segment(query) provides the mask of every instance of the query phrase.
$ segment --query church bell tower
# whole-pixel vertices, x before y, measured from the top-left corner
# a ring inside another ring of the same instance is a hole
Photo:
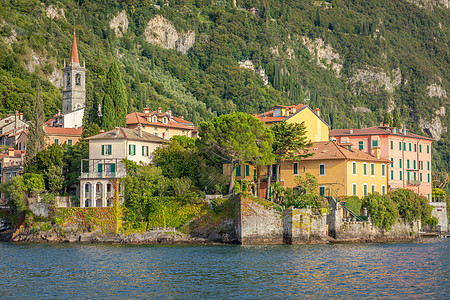
[[[85,86],[85,65],[81,66],[79,62],[75,32],[74,31],[73,40],[70,61],[67,67],[64,62],[63,75],[63,89],[62,110],[62,114],[65,115],[74,111],[84,108],[85,104],[86,91]]]

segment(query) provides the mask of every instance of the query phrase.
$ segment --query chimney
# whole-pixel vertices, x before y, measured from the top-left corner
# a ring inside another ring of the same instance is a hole
[[[160,107],[158,107],[158,113],[162,113],[162,108]]]
[[[140,124],[139,123],[137,128],[138,130],[138,134],[141,139],[142,137],[142,125]]]
[[[295,106],[291,108],[291,113],[294,114],[296,113],[296,107]]]
[[[19,115],[19,119],[22,120],[23,120],[23,113],[20,113]]]
[[[13,157],[14,155],[14,148],[8,148],[8,156]]]
[[[320,117],[320,110],[321,109],[317,108],[313,111],[317,114],[316,115]]]
[[[100,133],[104,133],[105,132],[102,128],[100,131]]]
[[[349,133],[350,131],[350,134],[353,134],[353,129],[350,129]]]
[[[184,120],[184,116],[179,116],[180,119]]]
[[[380,151],[381,153],[380,149],[381,150],[379,146],[377,146],[373,148],[373,156],[374,156],[378,159],[380,159]]]
[[[169,116],[172,116],[172,112],[169,108],[168,112]]]
[[[148,107],[144,107],[143,109],[143,113],[147,113],[145,114],[149,113],[149,108]]]
[[[121,127],[116,127],[115,130],[115,137],[118,137],[119,136],[120,128]]]

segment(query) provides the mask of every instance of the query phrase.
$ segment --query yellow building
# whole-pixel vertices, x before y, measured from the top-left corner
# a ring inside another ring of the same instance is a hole
[[[391,161],[379,158],[379,150],[377,154],[378,158],[357,149],[352,149],[350,145],[340,145],[332,141],[325,142],[317,142],[308,150],[315,155],[297,162],[291,161],[285,161],[281,163],[280,174],[280,181],[284,187],[294,188],[298,187],[294,180],[298,176],[305,177],[307,172],[313,175],[318,179],[319,186],[318,191],[319,195],[336,197],[341,196],[355,196],[362,197],[375,192],[382,194],[387,193],[387,165]],[[240,164],[236,170],[236,179],[245,179],[256,183],[256,167],[246,164]],[[267,185],[266,168],[262,167],[260,173],[261,182],[260,193],[261,196],[265,195]],[[223,175],[230,175],[230,169],[229,164],[224,164]],[[272,165],[272,182],[274,182],[276,177],[276,168]]]
[[[301,104],[297,105],[285,106],[279,105],[272,107],[272,111],[265,112],[255,116],[260,120],[264,122],[269,126],[277,122],[285,121],[288,123],[298,123],[305,122],[307,139],[311,142],[329,141],[329,133],[330,127],[320,116],[320,109],[317,108],[313,111],[309,106]]]

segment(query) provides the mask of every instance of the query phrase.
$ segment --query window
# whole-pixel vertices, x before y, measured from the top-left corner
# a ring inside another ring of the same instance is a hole
[[[366,176],[367,174],[367,163],[363,163],[363,175]]]
[[[381,176],[385,177],[385,172],[386,166],[387,165],[383,164],[381,166]]]
[[[394,172],[395,171],[391,170],[391,180],[395,179],[394,178]]]
[[[136,145],[129,144],[129,155],[136,155]]]
[[[428,160],[427,165],[427,170],[430,170],[430,162]]]
[[[401,175],[403,175],[401,170],[399,173],[399,179],[402,180],[403,180],[403,176]]]
[[[415,172],[414,173],[414,177],[413,175],[415,182],[417,179],[417,177]]]
[[[410,178],[410,172],[407,172],[407,179],[409,182]]]
[[[71,78],[70,73],[68,73],[66,79],[66,86],[68,86],[69,87],[71,82]]]
[[[372,143],[372,148],[380,146],[379,145],[379,141],[377,140],[373,140]]]
[[[363,141],[359,141],[359,150],[363,150],[364,148],[364,142]]]
[[[142,146],[142,156],[149,156],[148,146]]]
[[[419,173],[419,179],[421,183],[422,181],[422,173]]]
[[[298,175],[298,163],[296,162],[294,163],[293,164],[293,175]]]
[[[417,152],[417,144],[414,144],[414,152]]]
[[[421,154],[422,150],[422,145],[419,145],[419,151]]]
[[[354,183],[352,185],[352,194],[353,196],[357,196],[357,185],[358,184]]]
[[[394,167],[394,160],[395,159],[391,158],[391,167]]]
[[[101,148],[102,154],[103,155],[111,155],[112,153],[112,145],[102,145],[102,150]]]
[[[394,149],[394,142],[392,141],[390,141],[390,149]]]
[[[403,150],[406,151],[406,142],[403,142]]]
[[[429,153],[429,145],[427,145],[427,153]]]
[[[401,143],[400,141],[399,144],[399,150],[402,150]]]
[[[409,151],[411,151],[411,143],[409,143],[408,148],[409,146]]]
[[[375,174],[375,167],[374,163],[371,163],[370,166],[370,170],[371,176],[374,176]]]
[[[116,169],[115,171],[115,163],[109,163],[104,165],[105,173],[106,173],[108,177],[109,175],[110,177],[111,173],[115,173]]]
[[[55,138],[54,140],[54,144],[57,145],[59,145],[59,139]]]
[[[319,189],[319,194],[320,196],[324,196],[325,194],[325,186],[320,186]]]
[[[352,174],[355,175],[357,174],[357,166],[356,162],[352,162]]]
[[[247,165],[245,167],[245,176],[249,176],[250,172],[250,167],[251,166]]]
[[[367,184],[363,184],[363,196],[367,196],[368,193],[367,188]]]
[[[157,122],[157,116],[155,115],[156,116],[152,116],[152,122],[155,123]],[[157,130],[157,127],[155,127],[155,130]]]
[[[399,167],[402,168],[402,159],[399,159]]]
[[[386,193],[386,189],[385,185],[382,185],[381,191],[382,195],[385,195]]]
[[[81,76],[78,72],[75,76],[75,84],[79,86],[80,84],[81,86]]]
[[[98,164],[98,169],[99,177],[102,177],[103,169],[103,164],[101,163]]]
[[[427,182],[430,182],[430,174],[427,174]]]
[[[411,168],[410,167],[410,161],[408,158],[407,163],[407,169]]]
[[[239,164],[236,169],[236,176],[241,176],[241,167]]]
[[[325,166],[324,164],[320,164],[319,167],[319,176],[324,176],[325,174]]]
[[[68,139],[68,145],[72,146],[73,142],[73,140],[72,139]]]
[[[371,184],[371,194],[374,194],[375,192],[375,185],[373,184]]]
[[[413,167],[415,171],[416,168],[416,160],[413,160]]]

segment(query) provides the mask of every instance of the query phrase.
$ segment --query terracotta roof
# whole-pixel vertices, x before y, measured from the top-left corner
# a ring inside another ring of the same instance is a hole
[[[45,134],[50,135],[68,135],[81,136],[82,132],[82,128],[81,127],[77,128],[72,128],[56,127],[44,126],[44,128],[43,129]]]
[[[330,136],[357,136],[380,135],[390,135],[406,137],[412,138],[419,139],[434,141],[432,138],[422,136],[411,133],[403,134],[399,132],[395,133],[392,127],[378,126],[374,126],[376,127],[371,127],[363,129],[336,129],[330,131]],[[350,131],[352,130],[352,134]]]
[[[87,140],[91,140],[114,139],[122,139],[142,141],[152,142],[159,143],[163,143],[164,139],[156,136],[152,134],[146,132],[142,129],[142,137],[140,137],[138,129],[134,129],[122,128],[120,128],[107,131],[87,138]]]
[[[390,163],[391,161],[383,158],[379,159],[363,151],[356,149],[348,150],[348,148],[339,145],[335,142],[331,141],[324,142],[315,142],[311,148],[309,148],[309,153],[315,153],[314,155],[301,160],[339,160],[339,159],[343,160],[347,159],[350,160],[369,161]]]
[[[282,121],[287,120],[301,111],[305,110],[303,109],[308,109],[315,114],[316,114],[319,119],[325,124],[329,127],[329,125],[308,106],[303,104],[300,104],[296,105],[292,105],[288,106],[278,105],[272,107],[272,109],[275,108],[284,108],[291,109],[295,108],[296,112],[294,113],[290,113],[289,116],[285,116],[275,117],[273,116],[274,110],[271,110],[267,112],[261,113],[263,114],[253,115],[256,117],[261,121],[265,122],[266,123],[281,122]]]
[[[79,60],[77,48],[76,35],[74,31],[73,39],[72,48],[71,52],[70,63],[79,63]]]
[[[195,129],[195,127],[193,127],[193,123],[175,117],[171,117],[168,115],[166,116],[170,119],[169,120],[167,124],[165,124],[159,121],[155,122],[152,122],[148,121],[148,117],[153,115],[155,115],[150,112],[151,113],[140,113],[136,112],[134,113],[128,114],[126,118],[126,123],[127,125],[136,124],[141,124],[153,126],[163,127],[178,128],[182,129],[191,130]],[[166,114],[159,114],[158,117],[162,117]],[[178,123],[178,120],[183,121],[182,124]],[[190,124],[192,126],[187,126],[186,124]]]

